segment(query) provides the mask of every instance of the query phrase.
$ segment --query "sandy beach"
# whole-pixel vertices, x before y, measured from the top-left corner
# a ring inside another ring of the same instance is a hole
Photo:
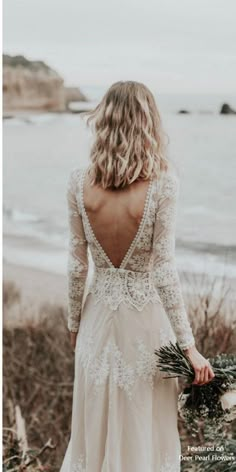
[[[67,276],[39,269],[11,263],[4,261],[3,266],[3,283],[13,283],[20,293],[20,302],[6,311],[4,319],[4,324],[18,325],[20,323],[37,322],[41,306],[49,304],[53,307],[62,307],[65,311],[65,315],[67,308]],[[207,292],[213,285],[213,279],[204,274],[198,274],[184,273],[179,271],[183,292],[187,300],[193,300],[197,294],[197,300],[200,293]],[[227,279],[226,287],[232,287],[227,297],[228,302],[235,300],[236,279]],[[222,290],[223,279],[215,277],[215,295],[217,299]],[[89,273],[87,283],[88,284],[92,273]],[[86,285],[85,290],[85,295],[88,286]]]
[[[13,281],[21,291],[23,300],[39,304],[45,301],[51,303],[66,304],[66,277],[62,275],[51,273],[37,269],[25,267],[8,263],[4,263],[3,268],[3,281]]]
[[[67,281],[65,276],[48,272],[38,269],[21,266],[4,262],[3,267],[3,283],[13,282],[21,295],[21,303],[16,305],[16,309],[7,310],[7,317],[4,318],[4,324],[12,323],[17,325],[19,321],[24,321],[28,322],[29,318],[33,320],[39,314],[39,307],[45,304],[58,305],[66,309]],[[24,316],[20,316],[23,312]]]
[[[90,134],[78,116],[69,114],[46,114],[28,116],[30,123],[18,119],[4,120],[4,196],[3,219],[3,279],[14,283],[20,292],[20,304],[5,310],[5,321],[24,324],[33,319],[37,320],[40,312],[39,306],[50,302],[54,312],[56,305],[65,306],[66,315],[67,295],[66,270],[67,263],[68,231],[66,192],[67,179],[72,168],[87,166],[90,146]],[[224,276],[232,288],[230,297],[235,299],[236,287],[236,261],[235,238],[236,223],[234,207],[235,195],[234,174],[231,170],[235,165],[234,155],[232,151],[235,147],[235,117],[227,117],[227,121],[217,114],[201,115],[196,112],[189,115],[178,115],[167,110],[164,114],[164,119],[171,142],[170,154],[180,170],[181,190],[180,195],[176,236],[176,254],[179,273],[187,274],[190,282],[185,283],[186,276],[182,277],[184,292],[199,294],[208,290],[214,279],[221,287],[221,280]],[[209,277],[210,282],[206,281],[204,274]],[[229,143],[225,148],[225,142]]]

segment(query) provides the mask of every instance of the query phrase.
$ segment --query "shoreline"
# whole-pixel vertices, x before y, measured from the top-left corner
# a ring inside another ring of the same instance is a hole
[[[6,327],[9,324],[13,326],[37,322],[39,314],[43,306],[49,304],[53,307],[61,307],[66,313],[67,307],[67,275],[60,274],[51,272],[43,269],[25,266],[21,264],[15,264],[11,262],[3,261],[3,284],[13,283],[16,289],[20,294],[20,301],[6,309],[6,313],[3,317],[3,322]],[[210,288],[211,295],[215,294],[216,300],[221,292],[222,286],[222,279],[215,277],[215,288],[212,292],[213,285],[211,280],[207,274],[196,274],[179,271],[183,294],[194,302],[195,297],[198,297],[205,289],[207,294]],[[235,281],[230,280],[230,284],[233,290],[233,299],[226,297],[228,301],[235,299]],[[89,274],[87,281],[89,281]]]
[[[32,303],[38,306],[43,303],[47,302],[50,303],[54,303],[66,306],[67,277],[64,275],[53,273],[42,269],[29,267],[4,261],[3,264],[3,283],[13,282],[20,291],[21,293],[21,299],[23,303]]]
[[[96,107],[96,102],[89,100],[85,101],[72,102],[75,104],[63,110],[56,110],[48,108],[49,109],[43,108],[33,108],[5,109],[3,110],[2,119],[4,120],[8,120],[16,118],[26,118],[31,116],[46,115],[70,115],[79,114],[85,111],[90,111],[95,105]]]

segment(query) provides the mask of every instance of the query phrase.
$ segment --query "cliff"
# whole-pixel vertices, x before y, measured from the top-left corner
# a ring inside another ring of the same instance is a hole
[[[30,61],[23,56],[15,56],[3,55],[3,108],[4,112],[25,110],[42,111],[52,111],[61,112],[65,111],[69,108],[69,104],[74,101],[87,101],[86,97],[82,94],[78,87],[65,87],[63,78],[55,71],[42,61]]]

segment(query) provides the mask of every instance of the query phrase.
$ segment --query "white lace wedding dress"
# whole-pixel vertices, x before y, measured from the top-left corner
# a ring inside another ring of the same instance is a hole
[[[83,186],[87,169],[73,169],[69,175],[67,191],[70,235],[68,263],[68,328],[72,331],[78,331],[75,350],[75,369],[72,414],[71,435],[60,472],[178,472],[180,468],[180,442],[177,424],[178,379],[166,379],[156,366],[157,357],[153,351],[171,340],[178,341],[182,349],[195,343],[185,308],[175,262],[175,228],[178,179],[172,172],[164,173],[159,180],[152,178],[149,184],[143,215],[135,237],[119,268],[115,267],[95,236],[85,208]],[[84,289],[88,271],[88,248],[96,266],[85,297]]]

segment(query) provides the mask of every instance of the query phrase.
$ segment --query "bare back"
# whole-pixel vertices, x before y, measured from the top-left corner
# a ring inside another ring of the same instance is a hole
[[[159,179],[151,177],[149,181],[137,181],[124,190],[104,190],[89,183],[87,169],[75,169],[71,173],[68,183],[67,197],[68,201],[70,237],[68,264],[70,303],[69,327],[76,330],[78,326],[78,313],[82,306],[83,293],[88,271],[88,248],[94,264],[94,269],[91,282],[88,287],[88,293],[93,294],[97,301],[107,304],[111,310],[116,310],[122,302],[140,311],[150,302],[161,302],[165,308],[174,328],[181,347],[185,348],[193,343],[192,333],[185,308],[175,261],[175,231],[176,207],[178,192],[178,180],[172,172],[162,173]]]
[[[103,189],[99,186],[90,184],[88,176],[87,175],[84,184],[84,206],[95,235],[111,261],[115,267],[119,267],[132,242],[136,235],[144,213],[144,209],[148,191],[149,181],[136,181],[128,187],[124,189],[118,189],[114,190],[108,189]]]

